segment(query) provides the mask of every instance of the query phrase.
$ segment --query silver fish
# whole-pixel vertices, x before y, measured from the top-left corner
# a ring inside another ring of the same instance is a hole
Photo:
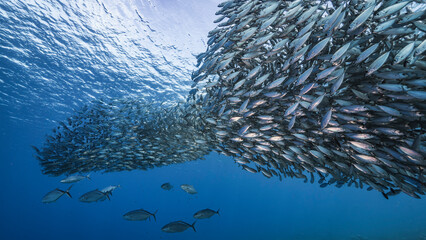
[[[65,194],[72,198],[71,194],[69,192],[72,187],[72,184],[68,189],[64,191],[57,188],[49,192],[42,198],[42,202],[45,203],[50,203],[54,202],[59,199],[59,198]]]
[[[183,221],[175,221],[169,223],[164,226],[163,226],[161,230],[164,232],[171,233],[175,233],[182,232],[191,227],[194,231],[195,233],[196,231],[194,225],[195,227],[196,220],[193,224],[189,224]]]
[[[386,62],[388,57],[390,53],[389,51],[383,54],[379,57],[370,65],[366,75],[370,75],[376,71],[381,67],[382,67],[385,62]]]
[[[259,173],[268,178],[296,177],[308,181],[308,175],[319,180],[321,188],[334,185],[339,188],[344,185],[375,190],[387,197],[403,192],[412,197],[422,197],[426,191],[425,171],[420,171],[424,166],[425,147],[422,120],[425,114],[426,86],[425,80],[426,62],[424,57],[426,25],[422,21],[425,4],[419,1],[375,0],[348,2],[311,2],[300,0],[292,2],[272,1],[231,1],[222,4],[218,13],[218,27],[209,32],[206,51],[197,56],[197,68],[191,75],[193,86],[186,102],[170,103],[147,102],[140,99],[118,99],[96,100],[79,109],[65,121],[58,124],[40,149],[34,147],[36,157],[41,164],[43,173],[56,176],[95,171],[125,171],[137,169],[147,169],[201,159],[213,150],[234,158],[244,171]]]
[[[196,212],[193,216],[194,218],[199,219],[204,219],[209,218],[216,214],[219,215],[219,210],[221,209],[219,209],[216,211],[212,210],[207,208],[208,209],[204,209]]]
[[[401,62],[409,56],[414,49],[414,42],[412,42],[400,50],[394,58],[394,64],[397,64]]]
[[[356,18],[353,21],[349,26],[349,30],[347,31],[351,32],[358,28],[360,26],[370,17],[374,10],[375,6],[374,4],[373,6],[371,6],[365,10]]]
[[[141,209],[136,209],[138,210],[133,210],[126,213],[123,216],[124,219],[130,221],[144,221],[148,219],[152,216],[156,222],[156,218],[155,214],[156,214],[158,210],[157,210],[153,213],[151,213],[145,210]]]
[[[179,187],[181,187],[181,189],[190,194],[196,194],[198,193],[195,189],[193,185],[185,184],[183,184]]]
[[[161,185],[162,190],[163,189],[168,191],[172,189],[174,187],[169,183],[168,182]]]
[[[373,45],[368,48],[358,56],[356,63],[359,63],[363,61],[367,58],[379,47],[379,43],[377,43]]]
[[[79,199],[79,201],[87,203],[102,201],[103,201],[106,199],[110,200],[109,195],[111,194],[108,192],[103,192],[96,189],[97,190],[90,191],[82,195]]]
[[[69,176],[65,178],[60,181],[62,183],[73,183],[78,182],[84,179],[89,179],[90,181],[90,174],[89,174],[85,176],[77,175],[75,175]]]

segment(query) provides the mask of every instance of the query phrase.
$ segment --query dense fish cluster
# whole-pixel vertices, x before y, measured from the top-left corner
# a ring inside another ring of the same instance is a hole
[[[234,158],[248,172],[260,172],[267,177],[294,177],[313,182],[317,179],[321,187],[332,185],[339,187],[345,185],[377,190],[386,197],[403,192],[418,199],[426,190],[425,166],[425,149],[426,71],[425,4],[420,1],[375,0],[331,1],[248,1],[230,0],[219,5],[217,27],[209,33],[208,50],[197,57],[199,67],[192,75],[194,85],[186,104],[168,108],[132,101],[99,102],[83,109],[60,126],[41,150],[36,150],[45,173],[54,175],[101,170],[110,171],[141,169],[198,159],[213,149]]]
[[[206,99],[204,107],[209,113],[208,122],[216,126],[216,135],[220,142],[220,151],[235,158],[246,171],[260,172],[267,177],[275,175],[300,178],[313,181],[316,174],[322,187],[333,184],[340,187],[346,184],[361,187],[365,185],[384,193],[386,197],[402,191],[415,198],[424,194],[426,187],[424,149],[422,138],[426,126],[424,119],[426,107],[425,16],[426,4],[413,1],[228,1],[220,5],[218,27],[209,33],[208,50],[198,56],[199,68],[192,76],[199,95]]]
[[[57,128],[53,129],[53,136],[48,136],[44,146],[40,150],[34,147],[43,169],[43,173],[56,176],[60,175],[103,170],[107,172],[140,169],[146,170],[150,168],[199,159],[211,151],[214,135],[211,130],[206,130],[206,124],[197,117],[199,111],[195,107],[189,108],[184,105],[168,106],[152,103],[147,103],[136,100],[100,100],[82,108],[75,115],[60,123]]]

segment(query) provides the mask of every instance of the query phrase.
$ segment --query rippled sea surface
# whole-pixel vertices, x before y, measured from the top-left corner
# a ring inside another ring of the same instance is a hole
[[[296,179],[269,179],[243,171],[229,158],[212,153],[203,160],[145,171],[135,171],[104,174],[92,173],[91,180],[84,180],[74,186],[71,192],[73,198],[63,197],[53,204],[42,204],[41,197],[55,188],[65,189],[69,186],[58,182],[63,178],[43,176],[30,145],[41,145],[52,128],[71,115],[77,109],[95,99],[128,97],[168,102],[184,102],[191,85],[191,74],[196,62],[195,55],[205,51],[208,31],[214,28],[215,13],[220,0],[153,0],[0,0],[0,235],[1,239],[357,239],[426,239],[426,200],[414,199],[402,194],[386,201],[379,193],[352,188],[321,188]],[[171,221],[182,220],[192,223],[194,213],[202,208],[220,209],[220,216],[216,215],[210,219],[197,221],[195,225],[197,232],[191,230],[175,235],[163,233],[161,227]],[[94,189],[117,184],[122,186],[113,193],[111,200],[92,204],[78,202],[79,195]],[[123,220],[122,215],[128,211],[140,208],[157,211],[157,221],[131,222]],[[179,188],[179,184],[193,184],[199,192],[195,195],[188,195]],[[175,187],[170,191],[165,191],[159,187],[168,181]]]
[[[213,28],[212,18],[217,1],[203,1],[203,3],[180,1],[27,1],[0,1],[0,20],[2,27],[0,34],[0,101],[1,111],[10,117],[33,122],[37,119],[44,120],[51,120],[69,115],[73,108],[77,108],[90,101],[102,97],[129,97],[149,99],[183,101],[190,87],[190,73],[194,68],[195,58],[192,56],[205,50],[205,40],[209,29]],[[209,14],[201,14],[193,15],[193,11],[201,10],[210,7]],[[24,110],[28,115],[17,115],[17,110]],[[35,111],[35,106],[43,106],[42,111]]]

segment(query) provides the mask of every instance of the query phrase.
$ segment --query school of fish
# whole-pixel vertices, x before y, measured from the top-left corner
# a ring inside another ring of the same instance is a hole
[[[53,128],[53,135],[48,137],[42,149],[34,148],[43,169],[43,173],[56,176],[81,172],[99,171],[103,170],[107,172],[140,169],[145,170],[150,168],[157,167],[199,159],[209,153],[213,147],[214,135],[211,130],[205,131],[206,124],[198,117],[200,110],[193,108],[188,108],[186,104],[170,106],[134,100],[112,99],[114,100],[99,100],[79,110],[76,115],[70,117],[64,122],[60,122],[57,128]]]
[[[208,34],[207,51],[197,56],[198,68],[192,75],[194,83],[187,102],[169,106],[137,100],[99,100],[83,108],[56,128],[40,150],[34,147],[44,173],[54,175],[96,171],[117,171],[150,168],[199,159],[213,150],[232,157],[244,170],[255,173],[260,172],[267,177],[296,177],[312,183],[317,180],[321,187],[332,185],[341,187],[345,185],[377,190],[387,198],[402,192],[419,199],[426,192],[425,159],[426,62],[425,56],[426,44],[426,4],[419,0],[400,1],[396,0],[309,1],[301,0],[292,1],[230,0],[219,5],[217,27]]]
[[[100,201],[111,200],[112,194],[116,189],[122,187],[119,185],[110,185],[101,190],[97,189],[87,192],[80,196],[79,201],[83,203],[95,203]],[[122,215],[123,219],[130,221],[143,221],[150,220],[153,216],[154,221],[158,221],[156,215],[158,211],[151,212],[143,209],[137,209],[129,211]],[[191,224],[181,220],[173,221],[168,223],[161,228],[162,231],[168,233],[179,233],[191,228],[196,232],[195,227],[196,220]],[[67,195],[72,198],[70,191],[74,185],[70,185],[67,190],[62,190],[57,188],[45,194],[42,199],[42,203],[53,203],[60,199],[63,195]],[[207,219],[219,214],[219,208],[217,211],[207,208],[198,211],[192,215],[194,219]],[[65,184],[73,183],[73,184],[85,179],[91,179],[89,175],[85,176],[81,175],[71,175],[59,181]],[[192,184],[182,184],[181,189],[189,194],[197,194],[197,192]],[[174,187],[168,182],[161,185],[162,190],[169,191]]]

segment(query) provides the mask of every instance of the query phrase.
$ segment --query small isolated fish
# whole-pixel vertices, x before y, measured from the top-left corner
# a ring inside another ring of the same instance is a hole
[[[73,185],[72,185],[65,191],[61,190],[57,188],[49,192],[42,198],[42,202],[45,203],[50,203],[54,202],[59,199],[59,198],[65,194],[66,194],[71,198],[72,198],[71,194],[69,192]]]
[[[101,192],[106,193],[110,193],[108,194],[112,195],[112,192],[116,189],[122,186],[118,185],[111,185],[109,186],[108,186],[102,189]]]
[[[62,183],[73,183],[78,182],[82,180],[87,178],[87,179],[91,180],[90,175],[91,174],[89,174],[85,176],[79,175],[77,175],[69,176],[65,178],[60,181]]]
[[[182,232],[189,228],[190,227],[196,232],[194,225],[195,225],[196,221],[194,221],[194,223],[192,225],[187,223],[183,221],[176,221],[168,223],[164,226],[163,226],[161,230],[168,233],[173,233]]]
[[[193,185],[186,184],[182,184],[181,187],[181,189],[190,194],[196,194],[197,192],[194,187]]]
[[[110,200],[109,195],[111,194],[108,192],[102,192],[97,189],[92,191],[91,191],[84,194],[78,199],[82,202],[90,203],[93,202],[103,201],[106,199]]]
[[[151,213],[145,210],[141,209],[136,209],[138,210],[135,210],[125,213],[123,216],[124,219],[130,221],[144,221],[148,219],[152,216],[156,222],[156,218],[155,214],[156,214],[158,210],[157,210],[153,213]]]
[[[194,218],[199,219],[204,219],[209,218],[216,214],[219,215],[219,210],[221,209],[219,209],[216,211],[209,209],[204,209],[202,210],[201,210],[197,212],[193,215]]]
[[[168,182],[161,185],[162,190],[163,189],[166,190],[170,190],[174,187]]]

